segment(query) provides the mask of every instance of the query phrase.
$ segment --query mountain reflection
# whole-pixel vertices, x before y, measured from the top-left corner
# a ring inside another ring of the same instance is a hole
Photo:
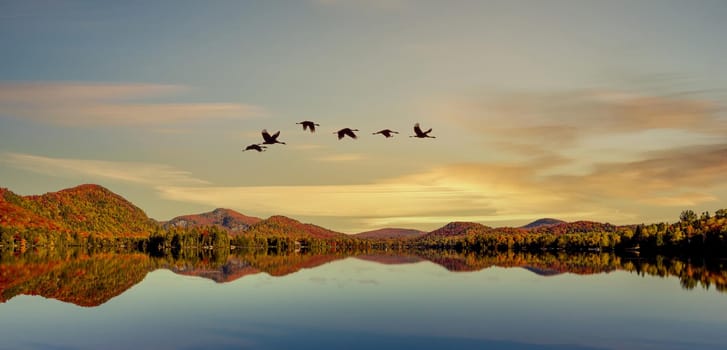
[[[166,269],[181,275],[202,277],[220,283],[232,282],[249,275],[264,273],[273,276],[285,276],[303,269],[311,269],[340,259],[353,258],[389,265],[420,263],[426,261],[436,264],[454,273],[483,270],[491,267],[522,268],[542,276],[550,276],[566,273],[582,275],[605,273],[621,270],[646,276],[677,277],[683,289],[693,289],[699,286],[709,289],[712,285],[721,293],[727,292],[727,268],[723,259],[621,256],[615,254],[586,252],[577,254],[545,252],[508,252],[481,254],[437,250],[338,252],[300,252],[292,254],[265,250],[207,251],[178,251],[152,255],[133,251],[90,251],[79,249],[58,249],[54,250],[36,250],[24,252],[0,251],[0,303],[19,295],[36,295],[87,307],[98,306],[119,295],[143,280],[147,273],[160,269]]]

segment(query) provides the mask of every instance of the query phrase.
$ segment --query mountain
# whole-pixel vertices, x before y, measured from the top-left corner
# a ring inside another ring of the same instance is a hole
[[[454,236],[466,235],[470,234],[491,232],[493,228],[478,223],[468,222],[452,222],[436,230],[430,232],[422,236],[422,238]]]
[[[0,204],[1,216],[0,227],[10,228],[20,231],[24,231],[33,228],[43,228],[56,231],[88,233],[92,233],[106,236],[127,237],[144,237],[157,228],[157,224],[152,220],[140,209],[122,197],[101,186],[87,184],[55,192],[50,192],[42,195],[20,196],[6,189],[0,190]]]
[[[541,218],[521,227],[521,228],[526,229],[530,229],[542,227],[546,227],[553,226],[558,224],[565,223],[566,222],[561,220],[550,218]]]
[[[216,226],[224,229],[232,235],[240,234],[248,229],[252,225],[261,221],[262,219],[256,217],[252,217],[244,215],[231,209],[218,208],[210,212],[198,214],[194,214],[179,216],[162,223],[163,227],[167,228],[172,227],[190,228],[204,226]]]
[[[312,224],[305,224],[293,219],[283,216],[273,216],[252,225],[251,225],[245,233],[245,235],[257,235],[261,236],[270,235],[284,235],[299,238],[307,237],[324,239],[337,238],[345,239],[348,235],[337,232]]]
[[[371,239],[392,239],[409,238],[413,238],[418,237],[425,234],[426,232],[413,229],[391,228],[385,228],[381,229],[363,232],[351,235],[356,238]]]

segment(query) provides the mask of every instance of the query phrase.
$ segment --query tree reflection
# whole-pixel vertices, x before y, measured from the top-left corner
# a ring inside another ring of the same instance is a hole
[[[727,292],[727,267],[724,260],[702,257],[681,257],[622,255],[612,253],[518,252],[509,251],[484,254],[446,250],[347,250],[343,251],[329,250],[289,252],[272,249],[183,249],[155,251],[151,253],[120,249],[82,249],[60,248],[0,252],[0,303],[19,295],[37,295],[83,306],[98,306],[119,295],[144,279],[147,273],[159,269],[166,269],[178,274],[206,278],[219,283],[231,282],[249,275],[265,273],[271,276],[284,276],[301,270],[314,268],[333,261],[351,257],[384,264],[406,264],[429,261],[455,273],[482,270],[492,267],[523,268],[542,276],[550,276],[565,273],[584,275],[622,271],[663,278],[678,277],[682,288],[690,291],[698,286],[708,289],[713,286],[719,292]]]

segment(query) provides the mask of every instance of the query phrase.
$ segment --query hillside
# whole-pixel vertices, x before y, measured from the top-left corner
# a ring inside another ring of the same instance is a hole
[[[92,233],[104,236],[131,237],[145,237],[158,226],[139,208],[120,196],[99,185],[81,185],[76,187],[48,193],[41,195],[19,196],[7,190],[3,190],[0,202],[1,217],[0,226],[22,232],[35,228],[41,228],[57,231],[87,233]]]
[[[425,234],[426,232],[418,230],[412,229],[390,228],[381,229],[363,232],[352,235],[352,237],[366,239],[400,239],[415,238]]]
[[[198,214],[194,214],[179,216],[165,222],[161,223],[164,228],[175,227],[186,228],[190,228],[206,226],[216,226],[224,229],[232,235],[240,234],[248,229],[252,225],[261,221],[262,219],[256,217],[252,217],[244,215],[231,209],[218,208],[210,212]]]
[[[337,238],[344,239],[349,236],[342,233],[337,232],[312,224],[305,224],[293,219],[283,216],[273,216],[250,226],[245,235],[269,236],[272,235],[278,236],[283,235],[298,238],[302,238],[307,237],[323,239],[335,239]]]
[[[0,188],[0,228],[13,228],[19,230],[38,229],[56,231],[64,230],[64,227],[48,218],[41,216],[26,208],[32,207],[28,200],[4,188]]]
[[[526,229],[532,229],[542,227],[548,227],[564,223],[566,222],[561,220],[550,218],[541,218],[521,227],[521,228]]]
[[[453,236],[457,236],[473,234],[480,233],[486,233],[492,231],[492,228],[478,223],[468,222],[452,222],[436,230],[430,232],[422,236],[422,238],[431,238]]]
[[[617,226],[606,223],[602,223],[590,221],[577,221],[572,223],[563,222],[558,224],[538,227],[529,230],[530,232],[537,233],[545,233],[559,235],[563,234],[580,233],[609,232],[616,232]]]

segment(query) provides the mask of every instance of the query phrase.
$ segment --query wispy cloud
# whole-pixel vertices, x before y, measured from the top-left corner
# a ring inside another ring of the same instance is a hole
[[[303,151],[320,149],[325,148],[325,146],[318,144],[295,144],[297,145],[293,145],[290,147],[299,150],[303,150]]]
[[[0,117],[24,118],[40,122],[67,125],[164,125],[168,123],[221,118],[247,118],[263,114],[263,109],[256,106],[234,103],[155,103],[143,101],[152,98],[174,96],[189,89],[185,86],[154,84],[108,84],[51,82],[37,83],[0,83]]]
[[[257,212],[278,213],[295,216],[372,217],[411,216],[437,212],[445,210],[450,214],[458,210],[467,211],[473,210],[473,203],[483,202],[475,208],[487,207],[482,194],[437,186],[390,184],[362,184],[356,185],[305,186],[242,186],[238,187],[190,186],[163,186],[159,188],[163,197],[173,200],[236,208],[251,208]]]
[[[591,172],[581,175],[559,175],[550,177],[551,187],[558,187],[563,191],[596,197],[609,197],[624,200],[628,199],[663,205],[675,205],[675,199],[685,199],[685,203],[697,204],[706,201],[714,200],[715,196],[703,194],[703,191],[708,191],[724,185],[724,174],[727,174],[727,144],[693,146],[645,153],[642,160],[623,162],[612,162],[597,164]],[[659,199],[667,199],[660,203]]]
[[[168,165],[136,162],[120,162],[63,158],[53,158],[34,155],[15,153],[2,153],[0,157],[0,163],[15,168],[51,176],[69,177],[73,178],[83,176],[99,180],[109,180],[156,186],[169,184],[184,185],[201,185],[208,184],[208,182],[194,177],[188,172],[176,169]]]
[[[366,158],[366,156],[362,154],[352,153],[348,153],[344,154],[337,154],[322,156],[313,159],[320,162],[345,162],[356,161],[361,160]]]
[[[703,143],[708,140],[719,142],[727,135],[727,121],[719,104],[714,101],[676,94],[664,96],[601,90],[579,90],[550,93],[521,93],[503,94],[485,98],[454,98],[427,108],[441,117],[479,135],[484,135],[486,140],[506,151],[530,156],[533,152],[543,153],[558,153],[565,150],[582,148],[584,142],[594,139],[603,140],[613,139],[613,142],[601,142],[614,147],[635,147],[684,146],[690,143]],[[618,144],[618,138],[627,135],[646,135],[650,137],[632,145]],[[682,140],[672,140],[671,136],[676,133],[687,134],[691,136]],[[686,141],[679,146],[670,141]]]

